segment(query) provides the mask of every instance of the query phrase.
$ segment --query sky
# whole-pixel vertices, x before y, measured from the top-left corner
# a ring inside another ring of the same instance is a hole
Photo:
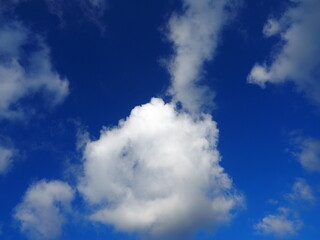
[[[217,240],[244,239],[248,240],[299,239],[320,240],[320,14],[320,0],[153,0],[121,0],[0,0],[0,239],[7,240],[104,240],[108,239],[131,240]]]

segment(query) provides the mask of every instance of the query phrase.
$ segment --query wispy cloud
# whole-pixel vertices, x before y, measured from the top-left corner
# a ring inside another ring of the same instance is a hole
[[[271,63],[256,64],[248,77],[248,82],[257,84],[264,88],[266,83],[282,83],[288,81],[293,81],[298,91],[304,94],[315,104],[320,105],[320,83],[319,79],[320,75],[319,69],[320,65],[320,44],[320,27],[318,23],[320,22],[320,2],[317,0],[292,0],[292,5],[279,20],[273,19],[269,19],[263,31],[266,37],[270,37],[276,35],[280,37],[281,48],[275,54],[271,56]]]
[[[215,51],[220,39],[221,29],[226,23],[230,16],[229,12],[232,1],[226,0],[183,0],[183,14],[174,14],[169,21],[169,30],[168,37],[174,45],[174,54],[168,67],[171,75],[172,85],[169,92],[173,96],[173,100],[182,104],[183,108],[191,112],[198,112],[213,104],[213,93],[205,86],[201,85],[201,80],[204,74],[202,67],[204,62],[212,59],[215,55]]]
[[[60,76],[53,68],[50,58],[50,52],[48,47],[40,36],[34,35],[24,26],[20,22],[8,20],[8,23],[0,26],[0,110],[0,118],[9,118],[7,119],[22,118],[33,111],[30,108],[27,113],[23,107],[22,100],[38,92],[43,92],[48,103],[52,106],[56,105],[62,102],[69,92],[68,87],[68,81]],[[35,50],[30,51],[25,48],[27,44],[32,45]]]
[[[14,218],[20,223],[20,230],[28,235],[31,239],[52,239],[56,238],[60,235],[62,226],[65,220],[64,213],[70,209],[70,203],[73,198],[73,191],[69,185],[60,181],[47,181],[43,180],[30,186],[24,197],[22,202],[15,208]]]
[[[56,14],[59,17],[63,18],[65,8],[68,6],[73,6],[73,8],[78,7],[81,9],[83,14],[87,17],[92,18],[90,19],[101,17],[101,16],[104,12],[106,8],[108,0],[69,0],[67,4],[62,0],[43,0],[47,5],[52,14]],[[11,10],[18,6],[20,3],[30,1],[28,0],[12,0],[8,1],[4,0],[0,0],[2,7],[0,10],[0,12]]]
[[[3,146],[0,145],[0,175],[5,174],[10,168],[13,162],[15,153],[15,149]]]
[[[295,155],[302,166],[304,168],[308,171],[313,172],[320,172],[320,139],[299,137],[295,139],[297,149],[299,149],[293,154]]]
[[[306,179],[298,178],[295,182],[292,187],[291,193],[287,194],[286,196],[290,201],[299,202],[308,202],[312,203],[316,199],[313,193],[312,189],[307,183],[305,180]]]
[[[299,218],[300,207],[307,205],[312,205],[316,199],[313,193],[311,186],[307,183],[305,179],[301,178],[297,178],[293,184],[290,192],[283,195],[283,196],[286,201],[285,206],[279,207],[275,214],[269,214],[261,219],[254,227],[257,233],[265,235],[272,235],[279,238],[283,238],[291,236],[298,234],[298,232],[303,226],[303,221]],[[278,204],[278,200],[274,203]]]
[[[43,0],[46,2],[50,12],[58,16],[62,22],[62,24],[65,20],[65,16],[69,11],[73,11],[77,8],[77,11],[81,12],[81,16],[86,20],[91,21],[97,24],[103,31],[104,27],[101,22],[101,18],[104,14],[107,7],[107,0],[70,0],[66,2],[67,1],[61,0]]]
[[[290,209],[283,208],[279,208],[278,213],[273,215],[273,214],[268,215],[261,220],[255,227],[258,233],[265,235],[272,235],[279,238],[282,238],[290,236],[297,234],[297,232],[303,225],[301,221],[296,217],[292,213]]]

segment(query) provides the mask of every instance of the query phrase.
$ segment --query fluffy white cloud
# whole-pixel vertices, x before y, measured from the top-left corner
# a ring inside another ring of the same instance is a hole
[[[232,1],[226,0],[183,0],[183,15],[173,15],[169,22],[169,32],[168,37],[174,45],[174,49],[175,53],[169,65],[169,70],[172,80],[172,86],[169,93],[174,96],[174,101],[181,103],[184,108],[192,112],[196,112],[204,106],[212,104],[212,95],[206,86],[201,86],[200,82],[203,73],[202,66],[206,60],[210,60],[213,56],[218,43],[220,34],[222,27],[226,22],[228,18],[228,12],[226,6]]]
[[[299,146],[300,151],[296,154],[298,158],[299,161],[304,168],[309,171],[320,172],[320,140],[312,138],[307,138],[305,139],[300,139],[298,140]]]
[[[6,173],[12,164],[15,150],[14,149],[5,147],[0,145],[0,175]]]
[[[143,233],[153,237],[161,237],[188,236],[200,228],[210,227],[212,229],[221,224],[229,221],[233,213],[242,202],[242,197],[234,191],[231,180],[219,164],[220,156],[216,149],[218,133],[215,123],[209,115],[200,115],[195,119],[186,113],[177,111],[174,104],[165,104],[162,99],[153,98],[150,103],[134,108],[128,118],[120,121],[118,127],[102,130],[100,138],[95,141],[88,141],[84,150],[84,173],[78,187],[89,203],[93,206],[94,211],[90,217],[94,221],[114,225],[118,230]]]
[[[280,209],[278,214],[274,215],[268,215],[261,220],[255,227],[255,228],[258,232],[258,233],[266,235],[273,235],[280,238],[285,237],[291,236],[296,234],[298,230],[302,227],[302,224],[300,220],[292,215],[289,209],[281,208]]]
[[[313,202],[315,199],[315,195],[314,197],[312,189],[303,178],[298,178],[295,182],[292,187],[292,191],[287,196],[290,200],[295,201],[306,201]]]
[[[320,44],[320,24],[320,1],[316,0],[292,0],[294,6],[287,10],[280,20],[270,19],[264,29],[264,34],[268,37],[278,34],[281,39],[281,48],[271,59],[271,63],[256,64],[249,75],[248,80],[251,83],[255,83],[263,87],[267,82],[274,83],[281,83],[287,81],[291,81],[295,83],[298,91],[302,92],[314,103],[320,105],[320,69]]]
[[[30,31],[18,22],[12,22],[8,24],[0,26],[0,108],[0,118],[20,118],[26,114],[26,112],[21,105],[21,100],[38,92],[42,92],[46,93],[48,103],[53,106],[63,101],[68,93],[68,81],[60,77],[58,73],[53,70],[50,59],[48,48],[39,36],[33,37]],[[25,45],[31,42],[35,43],[35,50],[31,51],[24,49]],[[30,115],[30,108],[28,111]]]
[[[73,198],[73,191],[69,185],[60,181],[43,181],[45,180],[38,182],[31,186],[26,193],[22,202],[16,207],[14,216],[19,222],[21,231],[25,233],[30,237],[36,239],[53,239],[59,236],[65,219],[62,212],[68,209]]]

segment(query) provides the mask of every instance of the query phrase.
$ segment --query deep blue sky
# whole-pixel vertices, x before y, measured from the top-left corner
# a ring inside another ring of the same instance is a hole
[[[75,187],[77,181],[69,168],[71,164],[79,172],[83,158],[76,146],[78,130],[83,129],[89,133],[92,139],[98,139],[102,126],[110,127],[118,124],[119,120],[127,117],[135,106],[148,103],[152,97],[161,97],[170,102],[166,92],[170,84],[170,76],[163,62],[173,54],[172,44],[165,37],[166,25],[172,13],[181,10],[181,1],[124,0],[120,1],[108,0],[104,14],[94,20],[84,14],[75,1],[63,5],[61,18],[51,12],[44,0],[29,0],[19,4],[0,21],[3,26],[12,19],[17,19],[34,32],[42,36],[49,48],[52,65],[60,75],[68,79],[70,92],[63,102],[52,109],[40,93],[33,93],[19,102],[24,108],[37,108],[37,113],[23,120],[2,119],[0,123],[0,136],[17,150],[12,168],[0,177],[0,220],[1,226],[0,239],[27,239],[26,234],[19,232],[19,223],[13,217],[14,208],[21,202],[26,191],[31,184],[42,179],[64,181]],[[204,64],[205,75],[203,81],[215,94],[215,108],[210,112],[218,125],[219,133],[218,149],[222,156],[221,165],[233,180],[235,186],[245,197],[245,207],[237,213],[229,223],[218,228],[215,233],[200,233],[192,239],[215,239],[219,240],[236,239],[275,239],[273,235],[257,234],[254,225],[267,215],[277,213],[277,207],[292,205],[302,221],[304,226],[288,239],[320,239],[320,208],[317,200],[311,205],[288,203],[284,196],[290,189],[297,178],[303,178],[312,188],[315,196],[319,198],[320,174],[305,171],[293,153],[299,151],[292,135],[293,130],[303,138],[320,139],[319,107],[308,100],[303,93],[296,91],[295,83],[267,84],[266,89],[247,82],[247,77],[255,63],[265,61],[279,44],[279,37],[266,38],[261,31],[270,16],[279,17],[291,4],[287,1],[267,0],[248,1],[243,0],[232,19],[223,27],[214,59]],[[133,235],[115,231],[113,227],[87,221],[84,216],[89,212],[83,199],[78,192],[72,206],[80,217],[66,216],[68,220],[59,239],[136,239]],[[269,199],[277,200],[278,204],[270,204]]]

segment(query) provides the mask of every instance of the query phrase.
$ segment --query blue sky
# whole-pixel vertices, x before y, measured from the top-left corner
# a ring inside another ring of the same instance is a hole
[[[15,239],[80,239],[170,239],[174,240],[229,239],[301,239],[316,240],[320,238],[320,114],[320,55],[319,0],[252,1],[240,0],[171,0],[159,1],[70,0],[0,0],[0,239],[8,240]]]

